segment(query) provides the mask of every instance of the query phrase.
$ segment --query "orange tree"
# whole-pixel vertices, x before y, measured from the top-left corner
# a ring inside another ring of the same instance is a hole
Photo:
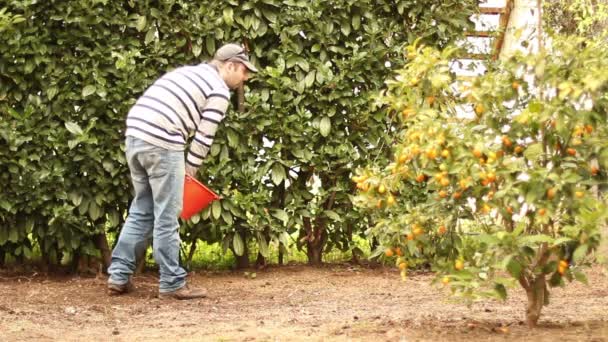
[[[543,305],[549,304],[549,288],[572,280],[587,281],[581,269],[591,261],[590,254],[600,242],[598,225],[606,219],[606,207],[591,194],[608,165],[608,152],[606,100],[608,55],[606,48],[601,44],[571,38],[554,40],[552,49],[530,56],[517,55],[499,64],[490,66],[485,74],[468,83],[456,77],[450,65],[455,49],[438,50],[412,45],[406,51],[409,62],[388,85],[378,101],[400,125],[394,140],[394,162],[384,168],[373,165],[359,171],[353,179],[360,190],[354,201],[358,206],[375,209],[378,224],[367,232],[380,239],[382,247],[375,252],[395,260],[404,278],[408,267],[421,263],[430,263],[437,274],[437,279],[454,294],[470,300],[490,297],[505,299],[509,288],[519,284],[527,293],[526,319],[530,326],[536,325]],[[600,164],[589,163],[596,157]]]

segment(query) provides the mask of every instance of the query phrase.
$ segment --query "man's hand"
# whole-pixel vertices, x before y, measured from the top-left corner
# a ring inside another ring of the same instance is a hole
[[[190,165],[186,165],[185,171],[188,176],[195,178],[196,174],[198,170],[198,168]]]

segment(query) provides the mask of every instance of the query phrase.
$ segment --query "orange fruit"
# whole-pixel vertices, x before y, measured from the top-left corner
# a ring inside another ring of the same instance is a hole
[[[463,269],[464,269],[464,262],[461,260],[457,260],[454,265],[454,268],[459,271]]]
[[[415,110],[411,108],[407,108],[403,110],[402,113],[403,118],[406,118],[414,114],[415,112]]]
[[[502,139],[503,145],[508,148],[512,146],[512,142],[508,136],[503,136]]]
[[[582,191],[577,191],[576,190],[575,195],[577,198],[581,198],[584,197],[584,192]]]
[[[406,162],[408,158],[406,154],[405,153],[401,153],[398,157],[397,162],[400,164]]]
[[[462,195],[462,193],[460,192],[455,192],[452,197],[455,199],[460,199]]]
[[[489,172],[486,179],[490,182],[495,182],[496,180],[496,176],[494,172]]]
[[[400,247],[396,247],[398,248],[395,248],[395,254],[399,256],[402,256],[403,254],[403,253]]]
[[[441,156],[444,158],[449,158],[450,154],[449,150],[445,149],[441,152]]]
[[[477,148],[476,147],[473,151],[473,155],[477,158],[480,158],[482,155],[482,151]]]
[[[462,179],[459,181],[459,185],[462,190],[464,190],[468,188],[468,181],[464,179]]]
[[[475,113],[479,116],[483,114],[485,110],[483,104],[479,103],[478,104],[474,106],[476,107],[474,109]]]
[[[438,234],[441,235],[445,234],[447,231],[447,227],[446,229],[445,225],[441,225],[438,229]]]
[[[516,90],[520,87],[520,85],[517,81],[513,81],[511,86],[512,86],[513,89]]]
[[[544,208],[540,208],[542,209],[539,209],[538,213],[540,216],[544,216],[546,213],[546,209]]]
[[[523,147],[518,145],[518,146],[515,147],[514,152],[518,154],[522,152],[523,152],[524,148],[523,150]]]
[[[385,256],[388,257],[392,257],[394,254],[393,249],[391,248],[389,248],[385,250]]]
[[[444,276],[441,281],[444,286],[447,285],[448,285],[449,281],[450,283],[450,278],[448,276]]]
[[[405,270],[407,267],[407,263],[405,262],[401,262],[399,265],[399,269],[401,270]]]
[[[383,194],[386,192],[386,188],[382,183],[378,188],[378,193]]]
[[[429,106],[432,106],[435,101],[435,97],[433,96],[429,96],[426,98],[426,102],[427,102]]]
[[[439,194],[438,192],[440,198],[444,198],[448,196],[448,194],[445,190],[441,190],[440,192],[439,190]]]
[[[383,203],[382,199],[379,199],[376,204],[376,206],[377,208],[381,208],[382,206],[382,201]]]
[[[413,229],[413,234],[416,236],[422,235],[424,232],[422,228],[418,227],[417,227]]]
[[[449,185],[450,183],[449,179],[445,178],[443,178],[440,180],[440,184],[445,187]]]
[[[571,156],[575,156],[577,152],[576,151],[574,148],[569,148],[565,151]]]
[[[508,206],[506,209],[507,212],[512,215],[513,214],[513,210],[512,207]]]
[[[559,265],[560,266],[566,268],[569,266],[569,262],[566,260],[560,260]]]
[[[410,241],[414,240],[415,237],[414,236],[412,233],[408,233],[406,236],[407,240]]]
[[[595,166],[592,166],[590,169],[592,175],[595,176],[598,174],[599,170],[599,168]]]
[[[420,182],[424,182],[426,177],[425,176],[424,174],[419,174],[418,176],[417,174],[416,181],[420,183]]]
[[[483,207],[482,208],[482,212],[486,214],[488,214],[491,210],[492,209],[489,205],[484,203]]]
[[[387,205],[391,206],[395,204],[395,199],[393,195],[389,195],[387,199]]]
[[[438,155],[436,149],[432,148],[428,150],[426,154],[429,159],[433,159],[437,158]]]
[[[547,198],[550,200],[554,198],[556,194],[556,192],[557,192],[555,188],[549,188],[547,191]]]
[[[593,131],[593,126],[589,124],[588,124],[586,125],[585,126],[585,131],[588,133],[586,134],[591,134]]]

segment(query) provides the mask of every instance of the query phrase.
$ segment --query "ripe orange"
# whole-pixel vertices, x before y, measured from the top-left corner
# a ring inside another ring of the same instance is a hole
[[[585,131],[588,133],[586,134],[591,134],[593,131],[593,126],[589,124],[588,124],[586,125],[585,126]]]
[[[457,260],[454,265],[454,268],[459,271],[463,269],[464,269],[464,262],[461,260]]]
[[[595,166],[592,166],[590,169],[592,175],[595,176],[599,173],[599,168]]]
[[[544,208],[540,208],[542,209],[539,209],[538,213],[540,216],[544,216],[546,213],[546,209]]]
[[[450,183],[449,179],[447,178],[443,178],[440,180],[440,184],[445,187],[449,185]]]
[[[379,199],[376,204],[376,206],[377,208],[381,208],[382,206],[382,201],[383,203],[382,199]]]
[[[441,225],[438,230],[438,234],[441,235],[445,234],[447,231],[447,227],[446,229],[445,225]]]
[[[418,176],[417,174],[416,181],[420,183],[420,182],[424,182],[426,177],[425,176],[424,174],[419,174]]]
[[[412,233],[408,233],[406,236],[407,240],[410,241],[414,240],[415,237],[414,236]]]
[[[429,96],[426,98],[426,102],[427,102],[429,106],[432,106],[435,101],[435,97],[433,96]]]
[[[477,148],[476,147],[473,151],[473,155],[477,158],[480,158],[482,155],[482,151]]]
[[[418,227],[417,227],[413,229],[413,234],[416,236],[422,235],[424,232],[422,228]]]
[[[394,205],[395,203],[395,199],[393,195],[389,195],[387,199],[387,205],[390,206]]]
[[[491,210],[492,208],[487,204],[485,202],[482,208],[482,212],[486,214],[488,214]]]
[[[463,191],[464,190],[468,188],[468,181],[464,179],[461,179],[459,182],[460,187]]]
[[[508,206],[506,209],[507,212],[512,215],[513,214],[513,210],[511,206]]]
[[[495,182],[496,180],[496,176],[494,172],[489,172],[486,179],[491,183],[491,182]]]
[[[518,145],[518,147],[517,145],[514,149],[514,152],[518,154],[522,152],[523,152],[524,148],[523,150],[523,147]]]
[[[405,153],[401,153],[398,157],[397,162],[398,160],[398,164],[400,164],[406,162],[407,160],[408,159],[406,154]]]
[[[460,199],[462,195],[462,193],[460,192],[455,192],[452,197],[455,199]]]
[[[444,158],[449,158],[450,154],[449,150],[445,149],[441,152],[441,156]]]
[[[574,192],[574,194],[576,197],[577,198],[583,198],[584,195],[585,197],[585,193],[581,191],[578,191]]]
[[[405,270],[407,267],[407,263],[405,262],[401,262],[399,265],[399,269],[401,270]]]
[[[403,118],[407,118],[415,113],[415,110],[411,108],[407,108],[403,110],[402,113]]]
[[[440,198],[444,198],[448,196],[448,194],[445,190],[441,190],[440,192],[439,190],[439,194],[438,192]]]
[[[575,156],[577,152],[576,151],[574,148],[569,148],[565,151],[571,156]]]
[[[444,286],[447,285],[448,285],[449,281],[450,283],[450,278],[448,276],[444,276],[441,281]]]
[[[428,150],[426,154],[429,159],[436,159],[438,155],[436,149],[432,148]]]
[[[389,248],[385,250],[385,256],[388,257],[392,257],[394,254],[393,249],[391,248]]]
[[[509,137],[505,135],[505,136],[502,137],[502,141],[504,146],[507,147],[507,148],[512,146],[512,142]]]
[[[403,253],[400,247],[396,247],[395,250],[395,254],[399,256],[402,256],[403,254]]]
[[[557,190],[554,188],[549,188],[547,191],[547,198],[550,200],[554,198],[556,194]]]
[[[513,89],[516,90],[520,87],[520,85],[517,81],[513,81],[511,86],[512,86]]]
[[[477,115],[480,116],[484,113],[485,109],[483,105],[484,104],[479,103],[475,106],[474,110]]]
[[[378,193],[383,194],[386,192],[386,188],[384,184],[381,184],[378,188]]]

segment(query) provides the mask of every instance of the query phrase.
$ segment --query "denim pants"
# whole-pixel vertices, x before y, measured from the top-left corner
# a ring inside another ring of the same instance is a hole
[[[185,174],[185,161],[183,151],[171,151],[150,144],[140,139],[132,137],[126,137],[126,156],[135,193],[128,215],[112,255],[111,266],[107,269],[110,276],[107,282],[120,285],[128,282],[136,267],[136,257],[147,245],[148,238],[153,237],[153,252],[154,258],[160,269],[160,279],[159,292],[163,293],[175,291],[185,285],[186,272],[179,264],[180,239],[178,217],[182,209],[184,180]]]

